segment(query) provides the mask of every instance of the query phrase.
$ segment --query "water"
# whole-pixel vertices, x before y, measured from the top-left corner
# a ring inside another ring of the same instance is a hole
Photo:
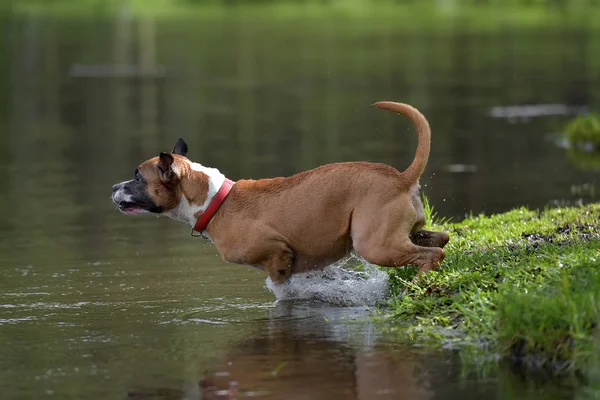
[[[274,285],[269,277],[266,281],[267,287],[272,292],[278,300],[315,300],[338,306],[374,306],[387,298],[388,292],[388,274],[382,270],[355,255],[351,256],[325,268],[321,271],[313,271],[295,274],[283,285]],[[355,268],[360,266],[361,270],[356,272]]]
[[[455,352],[401,344],[388,325],[373,323],[369,307],[386,294],[386,275],[371,270],[364,279],[334,267],[324,279],[319,275],[296,283],[275,297],[263,272],[223,262],[210,244],[189,236],[189,228],[165,219],[121,216],[109,201],[111,184],[129,178],[139,162],[171,147],[179,135],[188,141],[191,159],[219,168],[231,178],[281,176],[329,162],[351,160],[382,161],[404,170],[413,156],[417,137],[403,119],[368,107],[374,101],[385,99],[413,102],[429,117],[433,130],[432,154],[422,185],[440,215],[459,218],[469,211],[497,212],[524,204],[540,208],[553,201],[591,200],[593,191],[572,190],[595,185],[597,172],[579,169],[551,137],[569,117],[564,115],[493,117],[493,107],[527,104],[561,104],[597,107],[599,98],[597,73],[599,33],[585,28],[530,31],[513,28],[481,34],[462,27],[442,34],[380,30],[370,35],[366,24],[349,33],[334,25],[298,21],[288,24],[223,19],[210,22],[83,19],[20,18],[0,16],[0,205],[4,211],[0,217],[0,382],[3,399],[214,398],[254,397],[279,399],[468,398],[494,397],[563,398],[574,395],[569,389],[531,383],[505,369],[487,376],[465,372],[465,363]],[[106,69],[111,63],[138,64],[137,68]]]

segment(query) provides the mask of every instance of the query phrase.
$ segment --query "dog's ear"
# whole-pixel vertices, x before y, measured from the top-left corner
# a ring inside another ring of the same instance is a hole
[[[186,156],[188,151],[188,147],[185,141],[181,138],[179,138],[176,143],[172,151],[173,154],[176,154],[181,155],[185,157]]]
[[[160,172],[160,176],[163,181],[166,182],[170,181],[174,179],[176,175],[172,168],[172,165],[174,161],[173,155],[169,153],[161,152],[159,156],[159,161],[157,165]]]

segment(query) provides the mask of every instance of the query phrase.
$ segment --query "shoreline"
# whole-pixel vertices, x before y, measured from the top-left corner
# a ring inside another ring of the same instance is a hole
[[[493,352],[503,359],[531,370],[544,370],[554,376],[599,373],[600,363],[600,202],[578,207],[548,208],[540,212],[521,208],[500,214],[471,217],[458,223],[435,222],[426,229],[447,231],[451,240],[445,248],[446,257],[437,271],[426,275],[415,285],[409,283],[417,268],[389,270],[392,299],[380,312],[378,319],[401,323],[397,330],[400,335],[430,339],[439,345],[458,348],[483,348],[486,353]]]

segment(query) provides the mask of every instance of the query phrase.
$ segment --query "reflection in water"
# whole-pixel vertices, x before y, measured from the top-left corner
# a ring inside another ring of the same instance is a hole
[[[229,390],[234,382],[236,390],[242,398],[249,393],[261,393],[264,398],[283,399],[349,399],[394,398],[430,399],[433,395],[427,373],[419,370],[420,356],[417,352],[406,349],[394,351],[389,348],[377,349],[377,332],[372,323],[354,322],[356,318],[369,318],[368,314],[362,309],[343,309],[311,304],[300,304],[280,303],[270,314],[267,324],[268,334],[263,337],[251,338],[240,343],[237,351],[228,355],[223,365],[199,383],[203,392],[217,394]]]
[[[563,104],[531,104],[529,105],[508,106],[504,107],[499,106],[493,107],[489,110],[489,115],[495,118],[505,118],[513,121],[518,120],[524,120],[526,121],[532,118],[559,115],[564,115],[569,116],[589,113],[589,110],[587,106],[571,106]]]
[[[581,170],[586,171],[600,171],[600,151],[581,151],[574,149],[568,149],[567,154],[568,158],[572,165]]]
[[[249,397],[256,397],[268,399],[399,399],[432,399],[435,393],[432,380],[439,380],[436,370],[441,367],[446,371],[438,384],[448,385],[444,380],[456,379],[458,373],[456,360],[437,364],[427,360],[432,354],[402,346],[395,346],[382,342],[377,326],[368,321],[370,316],[363,308],[339,308],[316,303],[290,302],[279,302],[264,321],[265,327],[260,333],[236,344],[234,350],[230,351],[221,363],[209,370],[199,382],[186,385],[185,390],[171,390],[169,397],[164,395],[168,389],[146,390],[132,390],[127,398],[138,399],[159,397],[173,399],[235,399]]]
[[[384,325],[374,323],[365,309],[360,307],[341,308],[314,302],[292,302],[282,301],[272,308],[264,319],[255,321],[261,325],[261,329],[248,337],[235,343],[221,359],[205,369],[203,374],[176,387],[158,387],[150,385],[132,388],[128,392],[127,399],[163,399],[176,400],[239,399],[255,397],[263,399],[321,399],[325,400],[416,399],[447,399],[520,398],[547,400],[573,398],[572,389],[558,385],[516,379],[513,375],[505,373],[491,379],[481,379],[481,374],[466,374],[457,353],[409,346],[397,343],[394,337],[387,336]]]

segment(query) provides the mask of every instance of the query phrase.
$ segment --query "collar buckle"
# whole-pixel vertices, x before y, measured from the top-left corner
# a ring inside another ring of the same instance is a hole
[[[203,230],[202,232],[198,232],[194,230],[194,226],[193,228],[192,226],[190,234],[192,237],[199,238],[208,239],[208,237],[204,235]]]

